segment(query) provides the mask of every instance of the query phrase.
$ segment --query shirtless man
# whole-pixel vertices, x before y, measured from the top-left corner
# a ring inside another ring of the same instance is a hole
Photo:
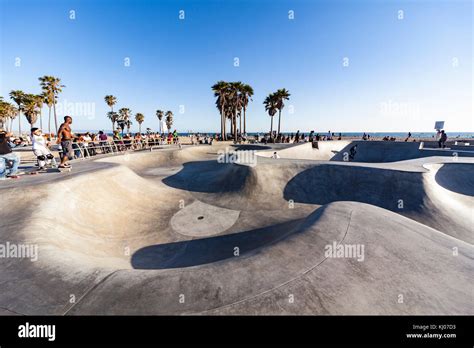
[[[64,121],[61,125],[58,132],[58,137],[60,141],[61,147],[63,152],[62,153],[61,164],[60,162],[59,168],[68,168],[72,166],[66,161],[74,159],[74,152],[72,146],[72,141],[75,136],[73,134],[70,127],[72,123],[72,116],[65,116]]]

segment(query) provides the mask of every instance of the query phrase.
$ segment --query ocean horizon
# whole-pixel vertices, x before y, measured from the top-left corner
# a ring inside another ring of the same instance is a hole
[[[372,137],[386,137],[384,136],[400,138],[407,137],[408,132],[365,132]],[[474,138],[474,132],[461,132],[451,131],[446,133],[449,138]],[[435,137],[436,132],[411,132],[411,138],[424,138]],[[330,133],[334,133],[336,137],[340,134],[344,137],[363,137],[364,132],[339,132],[335,131]],[[177,132],[181,136],[187,136],[191,134],[207,134],[211,135],[215,134],[219,134],[221,132],[215,131],[211,132],[207,131],[189,131],[187,132]],[[261,131],[259,132],[248,132],[247,134],[251,136],[259,135],[263,135],[269,131]],[[75,133],[83,133],[87,132],[98,133],[100,130],[79,130]],[[315,131],[315,134],[326,135],[328,131],[320,131],[322,132]],[[297,132],[282,132],[285,136],[293,134],[293,135]],[[301,131],[300,129],[300,134],[308,134],[312,131]],[[112,132],[109,130],[101,130],[109,134],[107,135],[112,135]],[[138,133],[135,131],[130,132],[133,134]],[[156,132],[154,129],[152,132]]]

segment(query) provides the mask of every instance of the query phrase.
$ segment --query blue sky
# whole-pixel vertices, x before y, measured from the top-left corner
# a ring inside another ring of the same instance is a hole
[[[13,88],[32,93],[39,92],[38,76],[53,75],[61,78],[66,87],[60,97],[60,108],[68,108],[67,103],[78,103],[70,112],[64,110],[59,114],[72,113],[75,129],[110,129],[103,97],[111,93],[119,99],[116,108],[125,107],[145,115],[144,127],[158,128],[155,109],[172,110],[175,115],[175,127],[180,131],[217,131],[220,123],[210,86],[218,80],[243,81],[254,87],[255,94],[248,110],[248,132],[269,130],[270,120],[262,104],[264,97],[278,88],[287,88],[292,96],[283,112],[282,130],[353,131],[431,131],[436,120],[445,120],[447,131],[474,131],[472,70],[473,54],[472,1],[408,1],[226,0],[83,0],[79,1],[59,0],[0,0],[1,73],[0,92],[5,98]],[[240,66],[234,67],[234,57],[239,57]],[[180,10],[184,10],[185,20],[179,18]],[[70,10],[75,11],[75,19],[70,19]],[[294,11],[294,19],[289,19],[289,11]],[[123,66],[127,56],[131,66]],[[80,106],[94,112],[81,112]]]

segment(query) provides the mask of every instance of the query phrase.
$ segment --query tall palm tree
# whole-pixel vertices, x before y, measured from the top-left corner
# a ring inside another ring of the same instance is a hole
[[[285,100],[289,100],[290,95],[289,91],[283,88],[284,89],[278,89],[275,95],[277,101],[277,105],[276,106],[278,110],[279,114],[278,127],[278,135],[280,135],[280,134],[281,112],[284,107],[284,102]]]
[[[159,120],[159,124],[160,128],[159,129],[160,133],[163,133],[162,124],[162,122],[161,122],[163,118],[164,114],[165,113],[161,110],[156,110],[156,115]]]
[[[118,121],[119,117],[118,113],[113,111],[109,111],[107,114],[107,117],[111,120],[112,124],[112,132],[114,131],[115,123]]]
[[[17,117],[18,113],[18,109],[12,104],[8,102],[3,101],[3,97],[0,103],[0,112],[1,116],[0,116],[3,120],[4,125],[2,126],[9,132],[11,132],[13,128],[13,120]]]
[[[42,93],[35,96],[36,104],[39,111],[40,128],[43,129],[42,116],[42,112],[43,106],[46,101],[46,98],[44,94]]]
[[[105,101],[107,105],[111,108],[111,112],[114,112],[113,107],[117,102],[117,98],[115,96],[111,95],[106,95],[104,98]],[[115,120],[113,120],[112,127],[112,131],[114,130],[115,126]]]
[[[16,108],[11,104],[10,103],[3,100],[3,97],[0,97],[0,128],[5,128],[8,132],[9,130],[9,124],[12,119],[12,115],[14,117],[13,115],[16,114]]]
[[[125,124],[127,129],[127,133],[130,133],[130,129],[132,124],[133,124],[131,120],[128,117],[125,121]]]
[[[243,116],[244,121],[243,132],[245,135],[246,131],[246,110],[248,106],[249,102],[253,99],[251,97],[253,96],[254,92],[253,88],[249,85],[247,84],[243,84],[241,89],[243,104]]]
[[[225,107],[226,105],[229,92],[229,83],[223,81],[219,81],[211,87],[214,92],[214,96],[217,98],[216,105],[220,112],[221,120],[221,136],[223,140],[227,140],[226,137],[225,125],[226,121]]]
[[[10,104],[9,111],[10,124],[9,127],[9,132],[12,132],[13,130],[13,122],[15,118],[19,115],[19,110],[12,104]]]
[[[59,78],[52,76],[44,76],[39,78],[41,86],[43,90],[48,96],[48,101],[52,102],[54,116],[56,135],[58,131],[58,124],[56,111],[56,107],[57,99],[59,94],[65,86],[60,84],[62,82]]]
[[[273,93],[267,96],[264,101],[265,109],[268,113],[271,118],[270,136],[273,140],[273,118],[277,111],[277,99],[276,95]]]
[[[39,112],[39,110],[37,102],[37,95],[30,94],[26,94],[24,97],[22,109],[30,125],[30,129],[35,124],[38,118]]]
[[[132,111],[128,108],[122,108],[118,110],[119,116],[119,120],[120,120],[122,125],[120,126],[122,130],[122,137],[123,135],[123,131],[125,126],[127,126],[130,116],[131,112]]]
[[[240,90],[242,86],[242,82],[231,82],[230,85],[230,91],[229,98],[231,102],[232,108],[232,117],[234,136],[234,142],[238,141],[237,124],[237,119],[239,116],[240,122],[240,126],[239,131],[241,134],[241,120],[240,116],[243,104],[242,96]]]
[[[113,107],[117,102],[117,98],[115,96],[111,95],[106,95],[104,98],[104,99],[106,103],[111,109],[112,113],[113,111]]]
[[[173,124],[173,113],[171,111],[167,111],[165,114],[165,119],[168,130],[168,134],[169,133]]]
[[[39,78],[40,84],[42,88],[42,93],[44,97],[45,102],[48,107],[48,133],[51,134],[51,122],[52,108],[55,100],[55,96],[52,90],[48,85],[48,80],[52,77],[46,76],[44,76]]]
[[[13,90],[9,93],[10,99],[11,99],[17,104],[18,118],[18,124],[19,134],[21,135],[22,130],[21,129],[21,117],[22,105],[24,100],[25,94],[23,91],[19,90]]]
[[[139,126],[139,132],[141,135],[141,125],[144,121],[145,117],[142,113],[138,113],[135,115],[135,119]]]

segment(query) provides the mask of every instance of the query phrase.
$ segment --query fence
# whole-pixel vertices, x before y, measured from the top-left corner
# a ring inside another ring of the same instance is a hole
[[[74,154],[74,159],[84,159],[99,155],[122,154],[128,151],[134,151],[149,150],[151,151],[157,148],[168,147],[173,145],[181,147],[181,143],[159,139],[144,139],[140,140],[136,139],[121,139],[123,140],[106,141],[90,142],[86,143],[82,142],[73,142],[72,146]],[[63,150],[60,146],[58,150],[61,157],[62,157]]]

